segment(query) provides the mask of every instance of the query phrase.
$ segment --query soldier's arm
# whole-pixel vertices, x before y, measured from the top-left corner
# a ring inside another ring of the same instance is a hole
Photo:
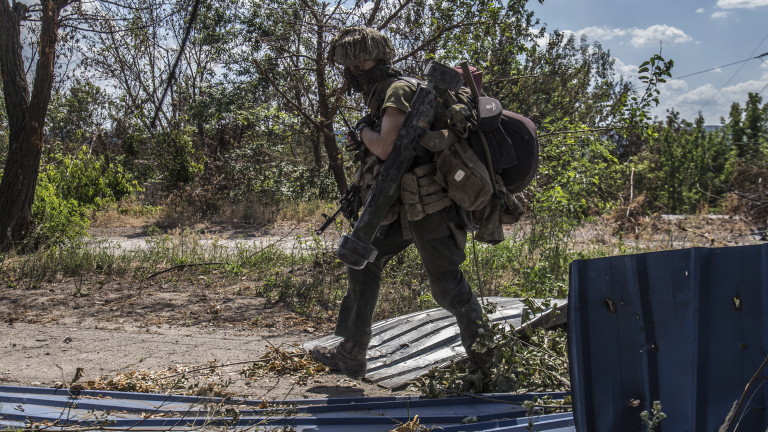
[[[364,128],[360,133],[361,140],[371,152],[382,160],[386,160],[391,152],[406,115],[404,111],[394,107],[387,107],[382,118],[381,132],[377,132],[368,127]]]

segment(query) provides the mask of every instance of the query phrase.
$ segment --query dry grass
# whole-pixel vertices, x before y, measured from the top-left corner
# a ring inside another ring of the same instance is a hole
[[[148,393],[172,393],[196,396],[227,396],[226,388],[230,384],[222,378],[218,364],[212,363],[205,368],[196,368],[178,365],[161,371],[135,370],[120,373],[112,377],[101,377],[95,380],[90,380],[79,384],[79,387],[85,390],[97,390],[131,392]]]

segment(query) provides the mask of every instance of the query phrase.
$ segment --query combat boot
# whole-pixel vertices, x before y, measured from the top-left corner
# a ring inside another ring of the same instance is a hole
[[[315,346],[309,351],[317,361],[332,369],[338,370],[349,377],[355,379],[364,377],[367,369],[366,355],[367,355],[368,342],[354,341],[345,339],[336,346],[331,348],[323,346]]]

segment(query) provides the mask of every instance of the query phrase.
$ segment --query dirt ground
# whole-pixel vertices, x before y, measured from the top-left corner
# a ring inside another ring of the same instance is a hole
[[[304,317],[290,311],[283,305],[266,305],[264,299],[245,294],[249,289],[249,280],[236,283],[218,281],[215,273],[204,276],[182,276],[172,272],[141,283],[112,276],[85,280],[61,277],[36,283],[6,283],[0,290],[0,385],[70,386],[77,375],[81,375],[73,384],[87,387],[106,386],[115,390],[143,386],[146,390],[198,394],[214,394],[221,392],[235,396],[271,400],[401,395],[416,393],[407,390],[394,393],[369,381],[348,379],[342,375],[314,369],[307,361],[292,365],[274,353],[300,353],[303,343],[332,333],[335,316],[330,312],[325,316]],[[296,235],[310,232],[310,226],[278,225],[256,231],[205,229],[210,237],[267,244],[284,239],[288,246]],[[142,247],[147,237],[146,228],[138,226],[104,226],[94,228],[92,234],[119,243],[127,248]],[[242,371],[255,361],[266,368],[245,376]]]
[[[204,280],[179,283],[172,278],[158,278],[140,284],[117,278],[85,281],[71,278],[61,278],[37,284],[10,283],[0,289],[0,384],[41,386],[100,385],[144,386],[151,390],[212,394],[222,391],[237,396],[260,399],[292,399],[394,395],[390,391],[372,383],[312,369],[311,364],[299,363],[296,372],[283,373],[279,370],[280,362],[262,362],[257,364],[275,366],[270,370],[260,369],[247,378],[241,371],[256,361],[280,352],[294,352],[302,343],[331,333],[335,315],[302,317],[279,306],[267,309],[263,299],[239,294],[242,287],[237,283],[213,290]],[[758,228],[739,217],[685,217],[669,216],[646,219],[626,229],[621,241],[628,245],[641,242],[662,249],[697,246],[718,247],[762,243],[764,236]],[[603,243],[618,242],[611,225],[596,223],[577,232],[576,241]],[[142,242],[141,227],[97,227],[94,235],[127,241]],[[284,226],[249,234],[251,238],[280,239],[293,232]],[[242,232],[220,232],[222,236],[243,239]],[[412,390],[395,394],[414,394]]]

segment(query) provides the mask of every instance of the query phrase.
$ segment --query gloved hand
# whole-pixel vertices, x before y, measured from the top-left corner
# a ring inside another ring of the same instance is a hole
[[[347,143],[345,149],[349,152],[361,151],[364,147],[364,145],[357,130],[349,130],[347,133]]]
[[[364,127],[369,127],[373,130],[375,123],[375,121],[372,114],[369,113],[361,118],[354,126],[355,131],[359,134]]]
[[[364,146],[361,135],[361,131],[366,127],[374,128],[373,127],[375,123],[372,115],[370,113],[361,118],[354,126],[354,130],[350,130],[347,134],[347,142],[346,151],[355,151],[362,150]]]

